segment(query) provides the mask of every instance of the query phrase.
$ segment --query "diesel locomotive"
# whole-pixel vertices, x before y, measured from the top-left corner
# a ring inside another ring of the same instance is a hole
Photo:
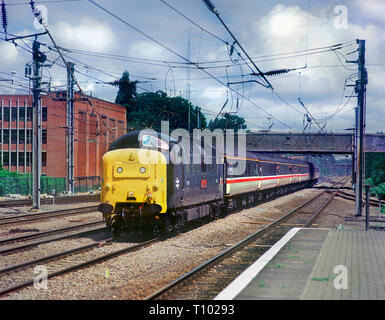
[[[191,141],[187,144],[160,133],[149,135],[142,131],[135,131],[121,137],[111,144],[108,151],[102,158],[102,170],[101,203],[98,208],[106,222],[108,228],[114,232],[118,232],[122,229],[133,231],[145,231],[166,232],[180,228],[187,222],[205,217],[213,219],[232,210],[315,184],[319,176],[317,168],[311,163],[297,160],[259,155],[247,152],[245,157],[241,157],[224,154],[218,159],[214,146],[207,157],[200,141]],[[244,169],[242,174],[234,174],[240,161],[244,161]],[[174,161],[177,156],[183,161]],[[185,152],[187,148],[191,152]]]

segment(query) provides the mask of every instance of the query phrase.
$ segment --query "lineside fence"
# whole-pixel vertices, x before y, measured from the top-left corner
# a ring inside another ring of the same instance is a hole
[[[7,194],[32,195],[32,189],[33,181],[31,176],[27,177],[0,177],[0,197]],[[66,191],[66,179],[64,178],[41,176],[41,194],[58,195]],[[80,193],[85,192],[96,191],[100,188],[101,178],[98,176],[92,176],[88,177],[75,177],[75,193]]]

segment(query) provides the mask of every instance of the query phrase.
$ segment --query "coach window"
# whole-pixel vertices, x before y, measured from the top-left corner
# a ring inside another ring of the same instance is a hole
[[[249,166],[249,175],[252,176],[256,176],[257,174],[257,164],[256,166],[255,162],[251,162]]]
[[[228,174],[231,175],[232,175],[233,171],[233,169],[237,167],[238,166],[238,162],[237,161],[235,162],[229,162],[228,165]]]
[[[280,172],[280,166],[278,165],[276,165],[276,173],[279,174]]]
[[[258,168],[259,175],[262,175],[263,173],[263,171],[261,163],[259,163],[257,164]]]

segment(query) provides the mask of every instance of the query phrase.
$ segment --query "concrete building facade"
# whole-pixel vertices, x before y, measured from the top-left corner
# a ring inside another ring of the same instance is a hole
[[[75,94],[74,111],[74,151],[75,177],[85,177],[100,176],[101,168],[101,158],[108,149],[108,145],[126,132],[126,115],[124,107],[98,98],[90,97],[91,105],[78,94]],[[32,122],[33,112],[31,95],[0,95],[0,161],[5,169],[22,173],[31,173],[32,165]],[[66,125],[66,92],[59,91],[42,96],[42,174],[53,177],[66,177],[66,136],[68,132]]]

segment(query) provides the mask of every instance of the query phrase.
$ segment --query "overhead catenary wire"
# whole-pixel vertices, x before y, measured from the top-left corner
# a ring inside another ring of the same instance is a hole
[[[136,63],[169,67],[171,64],[175,68],[187,68],[186,64],[191,66],[191,62],[181,61],[170,61],[155,59],[133,57],[109,53],[98,52],[87,50],[83,50],[71,48],[58,47],[63,51],[70,52],[83,55],[99,57]],[[266,55],[252,57],[252,59],[259,63],[300,57],[308,55],[320,54],[323,53],[341,49],[345,47],[345,44],[338,44],[334,45],[290,52],[278,54]],[[232,61],[233,65],[238,60],[234,58],[223,60],[216,59],[216,60],[194,62],[194,65],[200,68],[222,68],[226,66],[232,66],[230,65],[222,65],[209,67],[203,65],[208,64],[228,63]],[[244,59],[241,55],[239,58],[244,61]],[[272,59],[265,59],[270,58]]]
[[[98,113],[88,96],[85,95],[77,80],[68,64],[60,50],[58,49],[57,45],[48,28],[47,25],[43,19],[42,14],[38,8],[34,6],[34,2],[35,1],[31,0],[30,3],[31,8],[34,15],[38,20],[40,24],[44,27],[45,30],[55,47],[65,65],[67,72],[72,75],[71,76],[74,82],[78,88],[80,94],[83,98],[89,105],[92,109],[92,113],[90,114]]]
[[[197,69],[201,69],[202,68],[200,63],[197,67]],[[310,49],[305,51],[308,53],[312,51],[309,51],[312,49]],[[236,91],[231,91],[231,93],[235,92]],[[331,47],[326,47],[329,48]],[[77,72],[79,71],[74,71]],[[211,78],[213,77],[208,77]],[[280,57],[282,57],[281,55]],[[185,61],[184,63],[186,63]]]
[[[173,10],[187,20],[193,24],[197,27],[202,31],[205,32],[221,42],[227,45],[229,43],[216,35],[206,29],[202,27],[197,23],[193,21],[193,20],[189,18],[181,12],[164,0],[160,0],[161,2]]]
[[[222,18],[220,16],[218,10],[216,10],[214,6],[210,0],[203,0],[208,9],[216,15],[218,19],[233,39],[234,41],[239,47],[249,60],[251,64],[252,64],[259,74],[262,74],[258,77],[264,80],[265,84],[261,83],[260,84],[268,88],[273,88],[269,81],[267,79],[263,74],[262,72],[251,58],[237,39],[224,22]]]
[[[139,29],[120,17],[110,11],[99,4],[92,0],[87,0],[91,3],[97,7],[113,17],[127,26],[131,28],[159,45],[177,56],[183,60],[191,64],[196,65],[197,64],[189,60],[174,50],[168,47],[156,39],[147,34]],[[218,79],[213,75],[203,68],[197,67],[209,76],[224,86],[228,87],[224,82]],[[268,112],[251,100],[243,96],[244,98],[265,113],[268,114]],[[275,117],[274,117],[277,121],[292,131],[295,131],[288,125],[282,121]],[[230,88],[230,90],[236,91],[234,89]],[[239,93],[236,94],[240,95]]]

